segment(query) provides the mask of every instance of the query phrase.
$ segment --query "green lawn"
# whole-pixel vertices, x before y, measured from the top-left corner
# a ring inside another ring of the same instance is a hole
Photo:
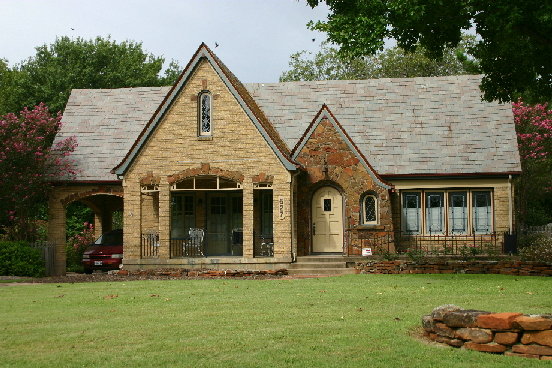
[[[13,367],[347,367],[519,367],[552,366],[549,362],[492,355],[426,344],[411,336],[419,328],[421,316],[441,304],[452,303],[468,309],[481,309],[500,312],[551,313],[552,309],[552,278],[515,277],[496,275],[349,275],[329,278],[285,280],[201,280],[145,281],[75,284],[42,284],[27,286],[4,286],[0,291],[0,366]]]

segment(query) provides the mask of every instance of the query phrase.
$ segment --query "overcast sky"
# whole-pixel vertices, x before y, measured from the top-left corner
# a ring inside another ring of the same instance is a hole
[[[8,60],[13,65],[35,54],[35,46],[53,43],[58,36],[81,37],[86,39],[110,35],[116,41],[130,40],[143,42],[143,49],[157,56],[164,56],[168,62],[174,58],[184,67],[201,42],[205,42],[234,73],[243,82],[276,82],[282,72],[288,68],[289,55],[300,50],[317,51],[325,35],[307,30],[306,24],[309,20],[326,19],[327,8],[320,6],[314,9],[308,7],[305,0],[88,0],[0,0],[0,57]],[[215,49],[215,42],[219,44]]]

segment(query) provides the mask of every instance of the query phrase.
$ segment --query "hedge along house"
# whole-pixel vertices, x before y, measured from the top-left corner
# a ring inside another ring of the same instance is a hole
[[[418,239],[438,235],[447,240],[486,236],[497,240],[496,234],[513,229],[512,176],[521,172],[511,108],[506,105],[480,102],[479,76],[349,81],[294,82],[265,84],[242,84],[206,45],[202,43],[173,87],[102,90],[73,90],[65,111],[59,138],[75,135],[79,145],[73,156],[80,171],[78,177],[58,182],[50,198],[49,236],[58,246],[58,273],[64,272],[65,206],[78,199],[90,205],[95,212],[98,232],[109,229],[112,210],[124,207],[124,268],[163,267],[269,269],[285,267],[299,255],[322,254],[358,255],[366,239],[387,239],[389,249],[402,247],[396,233]]]

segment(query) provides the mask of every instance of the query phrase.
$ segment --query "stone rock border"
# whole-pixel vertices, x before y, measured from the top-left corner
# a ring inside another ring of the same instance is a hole
[[[368,260],[356,263],[355,267],[360,273],[369,274],[499,274],[521,276],[552,276],[552,264],[526,261],[510,260],[501,260],[497,261],[483,260],[464,261],[452,259],[428,259],[417,262],[406,260],[385,261],[381,260]]]
[[[472,310],[465,310],[457,306],[448,304],[435,308],[430,315],[422,316],[422,325],[426,335],[429,339],[455,347],[483,352],[500,354],[545,360],[552,360],[552,315],[525,315],[521,313],[494,313],[486,311]]]

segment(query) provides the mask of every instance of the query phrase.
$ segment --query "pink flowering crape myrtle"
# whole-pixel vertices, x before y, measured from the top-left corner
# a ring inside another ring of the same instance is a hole
[[[52,145],[55,135],[61,126],[61,113],[54,116],[50,113],[47,106],[42,103],[30,110],[26,107],[18,114],[10,113],[0,118],[0,226],[22,226],[21,233],[27,230],[25,225],[31,217],[35,216],[37,204],[45,199],[50,188],[52,180],[63,177],[69,178],[75,175],[73,163],[68,156],[76,147],[76,137],[71,137]]]

